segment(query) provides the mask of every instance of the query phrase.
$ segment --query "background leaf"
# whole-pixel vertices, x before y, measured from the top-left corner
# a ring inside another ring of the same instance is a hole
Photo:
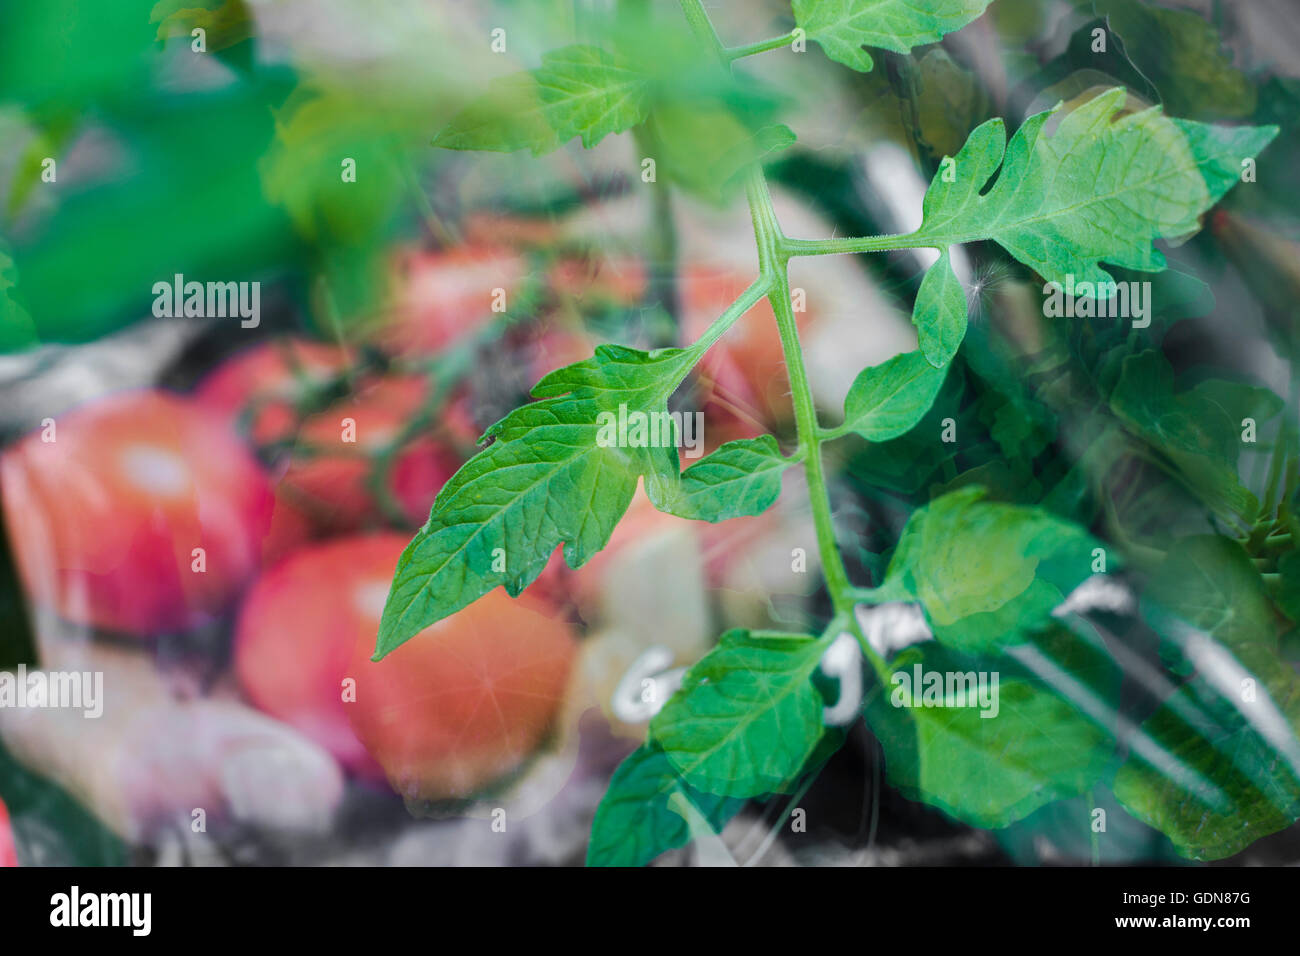
[[[880,682],[864,701],[866,721],[883,744],[889,781],[909,798],[930,804],[969,824],[982,827],[1003,827],[1049,802],[1083,792],[1098,779],[1111,758],[1114,744],[1111,731],[1086,717],[1039,678],[1028,673],[1007,658],[970,657],[928,641],[902,652],[890,664],[891,672],[912,675],[918,663],[924,672],[999,673],[998,709],[995,717],[982,717],[980,707],[895,707],[891,700],[894,684]],[[1070,635],[1059,631],[1038,641],[1061,668],[1105,698],[1113,697],[1117,687],[1117,671],[1104,655]]]
[[[1092,574],[1094,539],[1082,529],[1041,509],[985,501],[986,489],[974,486],[947,493],[911,515],[888,567],[884,583],[871,594],[874,601],[919,600],[937,640],[954,649],[971,653],[1026,640],[1029,633],[1051,623],[1051,613],[1072,590]]]

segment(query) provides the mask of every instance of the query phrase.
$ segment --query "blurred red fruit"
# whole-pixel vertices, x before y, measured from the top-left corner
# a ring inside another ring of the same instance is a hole
[[[605,548],[595,554],[579,569],[555,568],[562,576],[545,585],[551,589],[563,587],[587,620],[599,615],[606,591],[609,572],[617,564],[637,560],[639,549],[651,548],[658,537],[683,534],[691,536],[697,544],[706,573],[708,586],[716,588],[723,585],[732,566],[745,560],[747,547],[774,524],[775,517],[773,509],[756,516],[739,517],[714,524],[682,518],[659,511],[639,488],[628,509],[614,530]],[[547,571],[564,559],[557,554]]]
[[[18,866],[17,854],[7,809],[4,803],[0,800],[0,868]]]
[[[349,395],[299,420],[298,405],[314,386],[324,384],[347,367],[342,350],[296,339],[259,345],[227,361],[198,387],[197,398],[236,421],[249,418],[252,440],[259,445],[282,442],[292,445],[289,463],[278,485],[271,559],[281,556],[313,532],[351,531],[385,518],[370,485],[375,459],[421,410],[430,386],[419,376],[396,376],[366,379]],[[391,463],[389,490],[408,524],[422,524],[439,489],[461,464],[459,456],[425,433],[408,441]],[[456,443],[470,446],[477,434],[455,402],[441,416]]]
[[[253,704],[307,733],[353,771],[372,778],[384,776],[404,795],[428,799],[465,797],[518,766],[543,738],[563,697],[575,648],[573,633],[543,602],[525,597],[514,601],[497,589],[451,617],[427,629],[380,662],[371,662],[382,609],[397,561],[408,540],[403,535],[387,534],[335,540],[300,552],[259,579],[243,608],[236,638],[235,667],[242,685]],[[344,679],[355,680],[355,699],[345,702]]]
[[[400,437],[406,425],[420,413],[428,388],[426,380],[417,377],[383,378],[323,411],[307,417],[298,434],[298,443],[281,483],[281,497],[305,513],[315,526],[334,531],[354,530],[381,518],[381,510],[370,485],[377,456]],[[461,464],[457,456],[427,435],[432,425],[405,443],[392,460],[388,488],[408,523],[422,525],[439,490]]]
[[[461,224],[461,236],[468,246],[506,244],[519,246],[552,246],[563,239],[563,229],[552,219],[528,218],[489,211],[478,211],[466,215]]]
[[[396,300],[392,313],[376,337],[380,344],[398,355],[422,355],[436,353],[475,330],[492,318],[496,289],[504,292],[504,309],[508,311],[530,269],[526,256],[503,248],[479,245],[466,246],[435,252],[407,252],[398,260]]]
[[[0,458],[5,513],[21,575],[29,596],[73,622],[143,636],[190,628],[219,614],[257,569],[274,502],[267,477],[226,421],[191,400],[160,391],[146,390],[110,396],[60,416],[55,423],[24,438]]]
[[[562,299],[571,299],[585,309],[611,305],[631,306],[641,301],[645,294],[648,278],[644,264],[640,260],[632,258],[563,258],[552,267],[550,275],[551,289]]]
[[[587,360],[593,356],[597,344],[583,332],[561,327],[551,327],[539,332],[527,341],[524,346],[530,367],[530,388],[551,372],[568,365]]]
[[[195,397],[206,405],[220,411],[236,422],[246,415],[250,438],[256,445],[265,445],[291,438],[297,418],[296,407],[313,389],[323,386],[347,367],[347,355],[341,348],[299,339],[287,339],[254,346],[226,360],[197,387]]]

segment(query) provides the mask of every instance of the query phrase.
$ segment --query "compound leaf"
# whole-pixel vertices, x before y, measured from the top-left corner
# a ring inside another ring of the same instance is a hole
[[[1199,217],[1238,181],[1242,160],[1256,155],[1277,135],[1277,127],[1219,126],[1166,117],[1158,106],[1124,115],[1125,91],[1116,87],[1063,114],[1060,106],[1027,118],[1002,152],[1003,125],[996,119],[977,127],[950,167],[945,159],[931,185],[924,203],[925,218],[915,237],[932,241],[936,248],[979,239],[991,239],[1047,280],[1065,286],[1069,274],[1079,282],[1103,283],[1098,295],[1114,286],[1111,277],[1099,267],[1101,261],[1140,271],[1160,271],[1166,260],[1152,244],[1156,238],[1182,238],[1200,229]],[[980,195],[995,162],[1003,163],[995,183]]]
[[[667,349],[648,353],[625,347],[603,345],[592,358],[548,374],[532,391],[541,400],[514,410],[485,433],[496,440],[464,465],[446,484],[435,501],[429,519],[401,556],[381,621],[375,659],[379,659],[428,626],[457,611],[500,584],[515,596],[536,578],[561,542],[569,565],[575,569],[603,547],[632,499],[639,477],[645,476],[652,493],[678,478],[676,435],[665,408],[667,398],[699,357],[691,350]],[[622,421],[633,422],[624,435],[618,432]]]

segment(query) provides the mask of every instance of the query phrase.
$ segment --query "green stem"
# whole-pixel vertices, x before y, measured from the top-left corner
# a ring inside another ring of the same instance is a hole
[[[701,0],[680,0],[680,6],[690,28],[697,38],[706,46],[710,48],[724,65],[729,65],[729,60],[727,54],[720,41]]]
[[[746,298],[765,287],[776,318],[791,388],[798,440],[798,453],[803,459],[820,560],[836,617],[845,620],[877,670],[881,664],[867,643],[853,613],[853,589],[836,542],[828,489],[820,449],[820,429],[791,301],[787,267],[792,241],[787,239],[780,228],[761,167],[756,162],[749,171],[746,188],[760,266],[760,277],[714,326],[718,326],[734,312],[727,326],[750,306]],[[728,53],[721,43],[700,0],[679,0],[688,24],[702,44],[712,49],[725,69],[731,68]],[[713,327],[691,348],[707,348],[721,332],[709,339]],[[795,241],[794,248],[810,248],[819,244]]]
[[[731,61],[773,50],[786,46],[793,42],[795,34],[792,30],[787,34],[770,39],[739,47],[725,48],[724,53],[727,60]]]
[[[791,301],[787,270],[787,257],[781,247],[782,235],[763,173],[756,167],[749,176],[747,191],[762,273],[772,279],[768,297],[776,318],[791,387],[799,451],[803,458],[819,553],[830,597],[837,613],[852,615],[851,585],[836,542],[830,503],[820,448],[820,429]]]
[[[702,355],[727,332],[735,322],[768,293],[772,281],[768,275],[760,275],[704,332],[688,349]]]
[[[877,236],[814,240],[784,238],[782,245],[783,252],[789,257],[831,255],[889,251],[910,248],[933,248],[940,249],[969,240],[963,237],[948,239],[916,233],[904,234],[890,234]]]

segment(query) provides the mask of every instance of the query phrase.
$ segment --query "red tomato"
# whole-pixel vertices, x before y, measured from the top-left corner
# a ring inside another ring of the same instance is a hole
[[[75,623],[139,635],[186,629],[218,615],[256,570],[271,520],[273,498],[267,477],[226,421],[183,397],[153,389],[117,394],[59,416],[53,427],[30,434],[0,457],[0,477],[7,520],[24,585],[32,598]]]
[[[434,252],[410,251],[399,258],[396,299],[393,311],[377,337],[380,344],[400,355],[417,355],[437,352],[492,319],[495,290],[504,291],[506,312],[512,307],[513,298],[529,272],[528,259],[519,253],[494,246],[475,245]]]
[[[424,378],[384,378],[304,421],[298,435],[298,447],[281,482],[281,496],[309,516],[314,525],[332,530],[353,530],[381,517],[370,483],[376,456],[401,434],[405,425],[420,412],[428,387]],[[410,524],[422,525],[439,490],[461,464],[458,457],[425,434],[410,440],[393,459],[389,487]]]
[[[15,867],[19,865],[9,817],[7,809],[2,801],[0,801],[0,868],[9,867]]]
[[[716,524],[677,517],[657,510],[642,490],[638,489],[627,511],[616,526],[606,547],[592,556],[580,569],[567,571],[556,583],[547,583],[548,588],[564,586],[586,618],[598,614],[607,576],[614,563],[636,559],[637,548],[650,546],[657,536],[685,533],[692,535],[698,544],[707,574],[707,583],[714,588],[722,585],[731,566],[746,556],[746,548],[773,523],[773,512],[731,519]],[[552,565],[561,564],[563,559],[557,555]]]
[[[512,600],[499,589],[422,633],[378,663],[371,662],[382,608],[406,536],[384,534],[340,539],[299,552],[260,579],[245,603],[236,635],[235,667],[244,690],[254,705],[304,731],[355,772],[372,777],[386,776],[403,795],[431,799],[466,796],[516,767],[544,737],[563,697],[575,649],[573,633],[543,602],[527,598]],[[344,702],[344,679],[355,680],[355,700]]]
[[[254,346],[226,360],[198,386],[195,396],[198,400],[236,420],[245,414],[249,415],[250,437],[256,445],[265,445],[291,437],[296,420],[295,407],[313,387],[319,387],[341,372],[347,365],[347,355],[341,348],[299,339],[286,339]]]
[[[507,243],[516,246],[552,246],[563,239],[563,228],[552,219],[530,218],[485,211],[476,211],[465,216],[461,224],[461,234],[465,243],[471,246]]]
[[[297,339],[259,345],[227,361],[198,387],[197,398],[236,421],[250,415],[253,441],[259,444],[287,441],[297,443],[277,488],[276,523],[271,537],[276,549],[267,559],[279,557],[315,531],[349,531],[383,518],[369,483],[375,458],[421,409],[429,386],[423,377],[374,377],[359,384],[355,393],[299,421],[296,407],[312,385],[325,382],[346,368],[346,356],[338,349]],[[408,442],[392,463],[389,486],[409,523],[422,524],[441,485],[461,465],[459,456],[431,437],[423,435]],[[457,442],[471,446],[476,435],[455,404],[442,415]]]

